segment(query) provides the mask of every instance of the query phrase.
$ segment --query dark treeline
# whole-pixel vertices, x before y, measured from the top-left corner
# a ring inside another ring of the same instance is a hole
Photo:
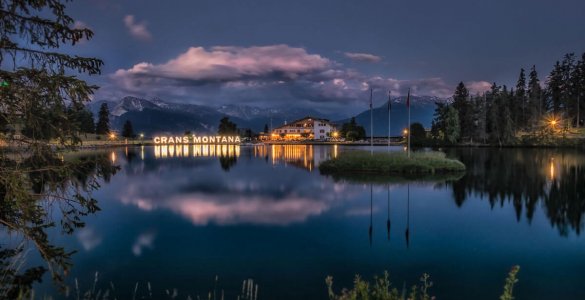
[[[519,76],[515,87],[500,86],[494,83],[489,91],[482,94],[471,95],[462,81],[456,88],[452,103],[436,103],[435,117],[432,124],[431,137],[435,142],[451,144],[458,143],[479,143],[499,145],[510,145],[519,143],[524,139],[537,137],[541,139],[554,133],[566,133],[569,129],[583,126],[584,122],[585,96],[585,52],[578,61],[574,54],[570,53],[565,55],[562,61],[557,61],[542,87],[537,73],[536,66],[532,66],[527,75],[524,69],[520,70]]]

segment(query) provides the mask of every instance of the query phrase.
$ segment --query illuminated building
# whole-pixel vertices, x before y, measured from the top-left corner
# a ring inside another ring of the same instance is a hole
[[[305,118],[294,121],[276,128],[272,132],[270,138],[272,140],[283,140],[287,141],[300,140],[323,140],[328,139],[335,130],[335,126],[330,121],[326,119],[307,117]]]

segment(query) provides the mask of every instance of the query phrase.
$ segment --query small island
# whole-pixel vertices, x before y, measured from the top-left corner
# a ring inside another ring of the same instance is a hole
[[[341,153],[338,157],[322,162],[319,166],[320,173],[333,175],[348,174],[360,174],[395,175],[424,175],[435,174],[458,173],[464,172],[466,168],[464,164],[457,160],[447,158],[443,152],[419,152],[411,153],[409,158],[407,153],[399,152],[375,152],[372,154],[367,151],[349,151]]]

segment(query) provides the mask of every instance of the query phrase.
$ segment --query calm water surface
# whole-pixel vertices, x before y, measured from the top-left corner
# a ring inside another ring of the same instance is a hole
[[[337,289],[350,286],[356,272],[367,278],[389,269],[394,284],[400,288],[416,283],[422,273],[429,273],[434,283],[431,293],[441,299],[498,299],[508,270],[515,264],[522,266],[516,295],[518,299],[585,299],[585,241],[582,218],[585,211],[585,154],[574,150],[465,149],[448,151],[449,156],[458,158],[468,165],[468,172],[462,178],[444,181],[374,183],[343,181],[320,175],[317,167],[320,161],[352,149],[339,146],[183,147],[128,148],[104,153],[122,169],[93,194],[103,211],[85,218],[86,227],[68,236],[53,231],[53,242],[79,252],[75,254],[70,278],[78,278],[81,286],[90,286],[97,270],[100,275],[99,286],[106,287],[113,281],[118,296],[129,298],[138,281],[140,295],[146,295],[146,284],[150,281],[156,298],[166,290],[176,288],[183,299],[188,295],[205,297],[213,287],[216,274],[228,300],[236,297],[244,279],[253,278],[259,286],[259,299],[327,299],[324,277],[332,275]],[[48,277],[38,288],[41,293],[55,293]],[[375,151],[387,151],[384,146]]]

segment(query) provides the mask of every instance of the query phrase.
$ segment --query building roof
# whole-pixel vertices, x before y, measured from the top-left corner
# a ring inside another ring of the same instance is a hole
[[[311,117],[312,116],[308,116],[300,119],[298,119],[289,123],[284,124],[278,127],[273,128],[273,130],[282,128],[290,126],[297,123],[302,122],[309,119],[314,120],[323,121],[329,123],[331,123],[328,119]]]

